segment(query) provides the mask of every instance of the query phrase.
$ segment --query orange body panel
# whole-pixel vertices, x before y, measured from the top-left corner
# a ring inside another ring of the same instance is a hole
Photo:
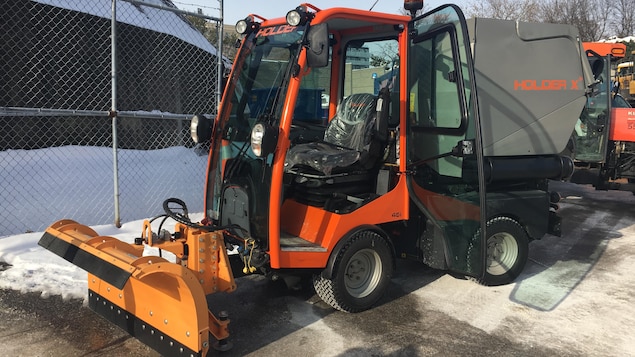
[[[269,213],[271,217],[284,217],[279,220],[271,220],[269,225],[270,265],[272,269],[287,268],[309,268],[324,267],[331,250],[340,238],[351,229],[361,224],[376,224],[408,218],[391,216],[407,213],[407,190],[404,181],[400,187],[359,209],[352,213],[345,215],[347,219],[341,220],[341,215],[325,212],[320,209],[287,202],[284,205],[280,202],[284,160],[282,155],[289,147],[289,133],[301,77],[290,78],[288,93],[292,93],[286,97],[281,120],[281,133],[272,167],[271,198],[269,204]],[[313,21],[319,23],[334,18],[344,18],[351,21],[360,20],[380,23],[407,24],[409,18],[401,15],[388,15],[359,10],[340,8],[332,8],[317,12]],[[328,252],[285,252],[280,250],[280,233],[281,229],[327,248]],[[286,23],[284,17],[265,21],[263,27]],[[333,76],[330,97],[335,98],[337,93],[333,92],[338,88],[337,76]],[[303,68],[306,61],[306,53],[302,52],[298,62]],[[329,118],[335,111],[336,105],[332,100],[329,104]],[[307,223],[300,228],[288,222],[305,221]],[[331,70],[339,70],[337,62]],[[370,26],[366,31],[374,31]],[[337,39],[340,34],[333,34]]]
[[[203,351],[203,356],[209,347],[208,337],[209,329],[209,321],[207,304],[204,292],[191,272],[179,265],[168,262],[156,256],[153,262],[148,262],[138,269],[133,278],[129,279],[124,288],[120,290],[91,274],[88,277],[88,286],[91,294],[96,293],[107,301],[103,301],[104,305],[109,303],[122,309],[122,313],[129,313],[148,324],[148,329],[152,328],[189,348],[194,351]],[[221,335],[225,338],[229,335],[225,328],[225,333]]]
[[[346,214],[338,214],[326,211],[320,208],[304,205],[291,200],[286,200],[281,209],[281,228],[286,232],[300,237],[308,241],[319,244],[328,250],[325,252],[294,252],[280,251],[280,268],[324,268],[331,252],[337,243],[344,235],[360,225],[373,225],[408,219],[408,196],[405,177],[400,175],[400,180],[391,191],[356,210]],[[275,250],[272,245],[271,250]]]
[[[160,241],[152,243],[152,234],[149,222],[144,222],[143,235],[152,246],[175,253],[177,257],[176,264],[158,256],[143,256],[144,246],[125,243],[113,237],[100,236],[91,228],[69,220],[62,220],[50,225],[39,244],[88,271],[89,306],[101,314],[120,316],[126,320],[136,318],[153,334],[162,334],[157,336],[162,342],[164,336],[194,351],[202,351],[204,356],[209,347],[209,332],[219,340],[228,338],[228,320],[221,321],[208,311],[206,294],[222,291],[230,292],[237,288],[230,268],[222,234],[218,232],[205,232],[177,224],[175,229],[183,238],[171,241]],[[192,260],[183,255],[183,248],[186,243],[192,253]]]
[[[583,42],[583,47],[585,51],[590,50],[594,51],[601,56],[605,56],[610,54],[614,57],[623,58],[626,52],[626,48],[625,44],[619,43],[592,42]]]
[[[613,141],[622,141],[635,142],[635,108],[613,108],[611,111],[611,122],[610,126],[609,139]]]
[[[480,208],[478,204],[473,204],[440,194],[427,190],[415,184],[413,189],[415,194],[435,218],[444,221],[453,221],[467,219],[476,221],[480,221]]]

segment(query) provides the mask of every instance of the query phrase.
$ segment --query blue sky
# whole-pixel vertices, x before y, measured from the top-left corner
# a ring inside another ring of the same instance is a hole
[[[370,9],[377,0],[315,0],[311,1],[301,0],[224,0],[224,19],[226,24],[232,24],[252,13],[259,15],[265,18],[284,17],[288,11],[296,7],[301,3],[308,2],[319,8],[340,7],[348,7],[364,9]],[[216,17],[220,16],[218,0],[173,0],[174,4],[181,9],[196,12],[196,8],[201,8],[206,15]],[[399,0],[379,0],[372,10],[377,11],[391,13],[398,13],[403,6],[403,1]],[[460,3],[456,1],[431,0],[433,1],[425,1],[426,9],[432,9],[442,4],[450,2]]]

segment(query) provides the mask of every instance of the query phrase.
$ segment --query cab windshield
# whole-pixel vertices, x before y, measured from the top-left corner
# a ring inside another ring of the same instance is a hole
[[[258,121],[267,121],[275,127],[281,115],[282,100],[285,96],[287,87],[285,78],[287,78],[291,69],[289,63],[295,63],[301,46],[302,35],[304,31],[303,27],[283,26],[264,28],[248,36],[239,55],[232,77],[231,97],[229,101],[224,101],[231,103],[228,113],[224,113],[228,131],[232,134],[230,139],[247,143],[252,126]]]
[[[301,26],[294,27],[283,25],[268,27],[263,27],[246,37],[236,58],[220,112],[215,124],[208,177],[206,201],[206,215],[213,219],[219,219],[219,208],[222,185],[231,183],[233,177],[248,177],[251,182],[257,183],[252,189],[259,194],[268,195],[268,183],[270,179],[271,157],[261,160],[256,158],[250,150],[250,136],[253,126],[258,122],[266,122],[273,127],[277,127],[281,116],[283,103],[288,87],[288,82],[302,46],[302,40],[305,27]],[[266,207],[268,199],[264,197],[255,201]],[[266,227],[263,226],[256,230],[266,231]]]

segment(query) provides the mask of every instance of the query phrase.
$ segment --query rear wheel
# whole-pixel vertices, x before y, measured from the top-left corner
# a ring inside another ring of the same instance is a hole
[[[336,254],[331,278],[326,278],[321,275],[314,276],[314,285],[316,292],[321,299],[336,309],[347,312],[358,312],[368,309],[382,297],[390,281],[393,271],[394,258],[389,244],[380,234],[370,231],[363,231],[352,235],[338,252],[333,252]]]
[[[526,264],[528,256],[528,247],[529,239],[527,233],[517,221],[508,217],[497,217],[487,221],[487,246],[486,269],[485,276],[478,281],[483,285],[494,286],[507,284],[514,281],[522,271]]]

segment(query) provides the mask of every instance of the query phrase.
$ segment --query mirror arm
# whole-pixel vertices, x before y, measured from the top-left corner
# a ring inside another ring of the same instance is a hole
[[[416,161],[408,165],[408,170],[412,170],[414,168],[424,164],[428,162],[436,160],[442,158],[452,156],[462,158],[474,155],[474,140],[460,140],[454,148],[449,152]]]

